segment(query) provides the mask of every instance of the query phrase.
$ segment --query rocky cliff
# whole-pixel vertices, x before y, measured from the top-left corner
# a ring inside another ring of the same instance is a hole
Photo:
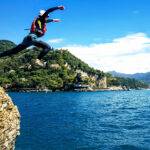
[[[20,116],[19,112],[17,108],[18,107],[14,105],[11,99],[4,91],[0,86],[0,150],[13,150],[14,148],[15,143],[17,135],[19,135],[20,123]]]

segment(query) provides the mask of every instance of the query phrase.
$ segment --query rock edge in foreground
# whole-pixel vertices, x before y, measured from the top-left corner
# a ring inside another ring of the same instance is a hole
[[[0,150],[13,150],[15,148],[15,144],[16,138],[20,133],[20,114],[18,110],[17,106],[14,105],[10,97],[5,93],[4,89],[0,87]]]

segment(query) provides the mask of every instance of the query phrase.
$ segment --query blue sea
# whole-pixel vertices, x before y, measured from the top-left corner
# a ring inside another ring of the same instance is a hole
[[[21,114],[21,135],[17,139],[16,146],[15,150],[150,150],[150,91],[146,90],[139,91],[122,91],[110,92],[106,91],[102,92],[69,92],[41,93],[35,92],[23,93],[11,92],[8,94],[12,97],[13,101],[18,107]]]

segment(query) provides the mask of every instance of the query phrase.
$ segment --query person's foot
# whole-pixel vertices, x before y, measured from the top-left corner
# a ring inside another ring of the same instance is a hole
[[[36,64],[40,66],[45,67],[46,66],[46,62],[44,62],[38,59],[36,59],[35,61],[35,65]]]

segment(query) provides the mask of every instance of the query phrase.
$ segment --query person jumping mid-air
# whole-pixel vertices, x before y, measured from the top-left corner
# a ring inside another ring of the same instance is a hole
[[[36,63],[40,65],[44,65],[43,64],[40,60],[50,51],[48,50],[53,50],[53,48],[51,47],[46,43],[42,41],[40,41],[36,40],[40,37],[44,36],[45,32],[47,31],[46,28],[46,24],[50,22],[60,22],[60,20],[58,19],[49,19],[49,13],[50,13],[56,10],[64,10],[64,6],[58,6],[49,9],[45,11],[46,10],[40,10],[39,15],[32,23],[30,30],[30,33],[23,39],[22,43],[11,49],[0,53],[0,57],[10,56],[19,52],[33,45],[39,47],[43,49],[36,60]]]

